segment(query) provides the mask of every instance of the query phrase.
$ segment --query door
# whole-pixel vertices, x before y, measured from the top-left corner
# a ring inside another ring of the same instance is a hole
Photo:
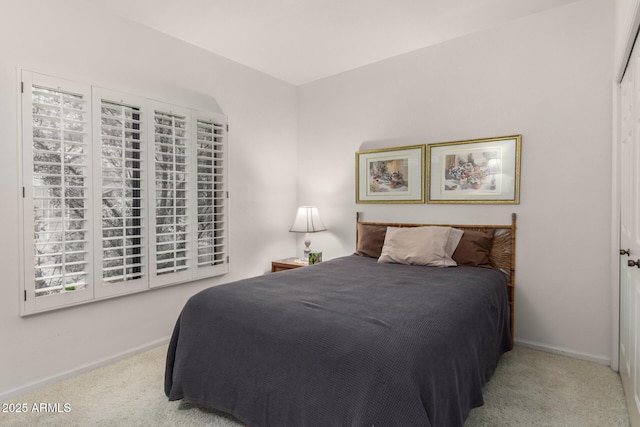
[[[639,326],[640,298],[640,186],[638,182],[640,178],[640,48],[636,43],[619,89],[619,133],[618,147],[620,178],[620,240],[621,244],[620,257],[620,328],[619,367],[631,420],[632,426],[640,427],[640,330]]]

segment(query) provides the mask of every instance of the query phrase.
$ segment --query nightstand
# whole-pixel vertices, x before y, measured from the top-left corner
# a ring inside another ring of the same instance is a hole
[[[288,258],[275,261],[272,261],[272,272],[277,272],[292,269],[308,266],[308,261],[300,258],[292,257],[293,258]]]

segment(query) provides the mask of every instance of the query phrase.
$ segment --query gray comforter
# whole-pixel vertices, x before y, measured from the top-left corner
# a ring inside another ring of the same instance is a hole
[[[376,259],[348,256],[308,267],[257,277],[207,289],[193,296],[186,304],[177,322],[168,351],[165,378],[165,392],[170,400],[183,399],[229,413],[250,426],[300,427],[308,426],[462,426],[470,409],[483,404],[481,389],[493,374],[501,354],[511,349],[505,276],[494,270],[470,267],[439,268],[376,263]]]

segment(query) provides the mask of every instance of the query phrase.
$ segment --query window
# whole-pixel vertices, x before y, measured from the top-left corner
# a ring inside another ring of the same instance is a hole
[[[23,315],[50,309],[226,273],[228,269],[227,230],[226,117],[210,114],[24,71],[22,75],[22,125],[24,306]]]
[[[188,202],[195,194],[195,175],[189,166],[193,162],[192,143],[193,132],[190,127],[190,111],[166,105],[154,104],[153,121],[149,132],[153,137],[154,152],[150,178],[155,184],[155,191],[151,196],[153,209],[151,227],[155,237],[151,246],[152,271],[155,277],[151,286],[159,286],[173,281],[188,280],[192,275],[192,270],[196,260],[190,260],[196,245],[193,229],[195,205],[191,206]]]
[[[225,126],[222,122],[218,122],[201,119],[197,119],[197,204],[198,246],[197,259],[200,277],[208,275],[216,269],[225,264],[226,250],[226,232],[225,201],[226,197],[225,182],[226,171],[224,142]]]
[[[23,77],[23,85],[28,88],[23,99],[23,147],[24,201],[23,212],[25,282],[28,281],[28,290],[25,286],[25,312],[40,311],[66,303],[76,303],[93,298],[93,279],[92,220],[90,212],[91,167],[91,136],[90,87],[61,80],[27,74]]]

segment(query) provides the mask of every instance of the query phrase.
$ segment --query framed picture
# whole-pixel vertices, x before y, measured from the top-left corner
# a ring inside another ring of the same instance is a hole
[[[432,144],[428,145],[428,158],[429,172],[427,185],[429,189],[428,203],[519,204],[521,141],[521,134],[494,138]]]
[[[425,145],[400,147],[356,152],[356,203],[425,203]]]

